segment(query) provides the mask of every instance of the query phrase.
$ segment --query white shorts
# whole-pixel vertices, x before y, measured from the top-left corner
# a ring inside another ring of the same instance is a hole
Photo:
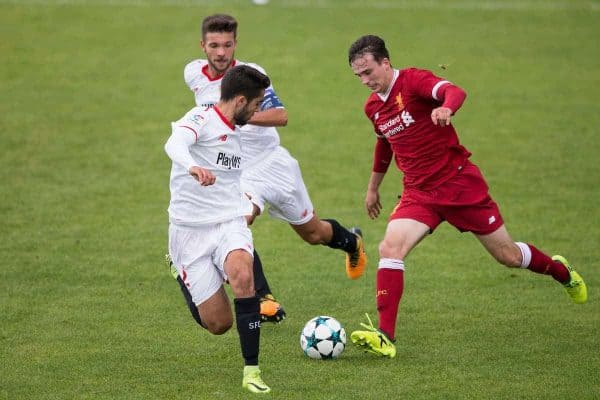
[[[222,223],[197,227],[184,227],[172,224],[169,225],[169,253],[178,272],[191,294],[193,302],[197,305],[202,303],[215,294],[227,279],[224,269],[224,263],[227,256],[232,250],[243,249],[253,255],[253,239],[244,217],[239,217],[233,220]]]
[[[264,211],[265,203],[269,204],[269,213],[272,217],[280,219],[294,225],[300,225],[306,223],[313,217],[314,209],[302,177],[298,161],[294,158],[290,154],[285,148],[278,146],[264,159],[243,170],[241,181],[242,190],[251,196],[251,201]]]

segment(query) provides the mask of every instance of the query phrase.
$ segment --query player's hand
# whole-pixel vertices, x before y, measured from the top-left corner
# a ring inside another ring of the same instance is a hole
[[[372,220],[378,217],[381,211],[382,207],[379,194],[377,190],[368,190],[366,196],[365,201],[365,205],[367,213]]]
[[[206,169],[196,166],[194,166],[189,169],[189,173],[203,186],[208,186],[214,184],[217,178],[212,174],[212,172]]]
[[[434,125],[438,125],[442,127],[449,125],[451,120],[452,112],[451,108],[443,107],[438,107],[432,111],[431,116],[432,121]]]
[[[252,202],[253,208],[252,214],[248,215],[245,216],[247,223],[248,226],[252,225],[252,224],[257,216],[261,214],[260,208],[255,204],[253,203]],[[251,199],[251,195],[250,197],[246,192],[246,196],[250,199]]]

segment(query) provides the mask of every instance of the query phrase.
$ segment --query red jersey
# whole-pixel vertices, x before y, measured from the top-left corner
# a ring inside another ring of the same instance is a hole
[[[432,124],[431,111],[444,103],[444,96],[448,88],[458,89],[461,96],[456,107],[460,107],[465,95],[463,91],[445,80],[436,76],[429,71],[412,68],[401,70],[394,70],[394,78],[386,94],[372,93],[365,105],[365,113],[373,124],[378,139],[376,143],[373,172],[386,172],[393,153],[397,165],[404,175],[403,182],[405,188],[428,190],[451,178],[460,170],[471,153],[460,144],[456,132],[451,124],[443,127]]]

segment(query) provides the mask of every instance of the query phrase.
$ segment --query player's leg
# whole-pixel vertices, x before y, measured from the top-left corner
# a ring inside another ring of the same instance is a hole
[[[226,275],[234,297],[235,320],[240,340],[241,350],[245,365],[242,386],[255,393],[267,393],[271,389],[262,381],[258,366],[260,335],[260,308],[259,299],[256,295],[253,280],[253,253],[252,235],[245,224],[233,221],[224,226],[219,247],[216,255],[219,265],[222,265]]]
[[[199,262],[182,269],[181,275],[177,279],[191,314],[196,322],[211,333],[217,335],[221,335],[230,329],[233,323],[233,317],[229,300],[223,287],[223,275],[217,270],[209,259],[205,258],[206,263]]]
[[[262,321],[279,323],[287,317],[284,309],[281,304],[277,301],[271,290],[266,276],[264,272],[262,261],[255,249],[253,263],[254,285],[256,292],[260,300],[260,313]],[[261,178],[260,168],[255,167],[256,171],[251,168],[246,169],[242,174],[241,183],[242,189],[250,199],[252,203],[251,215],[246,216],[249,226],[255,218],[263,212],[265,205],[265,201],[263,192],[265,192],[264,181],[256,178]]]
[[[262,262],[258,254],[255,249],[253,260],[253,267],[254,285],[256,293],[260,300],[260,310],[261,320],[265,322],[273,322],[278,323],[285,319],[286,315],[285,311],[279,302],[275,298],[272,293],[263,269]]]
[[[395,339],[395,330],[398,308],[403,292],[404,261],[409,253],[430,231],[430,226],[416,220],[405,218],[390,220],[383,240],[379,246],[380,257],[377,274],[377,307],[379,315],[379,328],[387,334],[390,339]]]
[[[259,297],[263,297],[271,294],[271,290],[269,286],[268,282],[263,269],[262,262],[259,255],[255,248],[253,256],[253,267],[254,285],[256,293]]]
[[[223,286],[222,286],[210,297],[197,305],[197,311],[204,327],[211,333],[215,335],[219,335],[223,334],[229,330],[233,324],[233,317],[229,300]]]
[[[181,277],[177,275],[177,272],[175,272],[175,276],[180,286],[181,291],[184,297],[189,310],[192,316],[197,323],[204,328],[208,328],[202,321],[198,309],[197,305],[193,301],[192,296],[189,290]]]
[[[215,248],[215,237],[218,229],[213,226],[201,227],[194,229],[185,228],[169,225],[169,253],[173,260],[173,265],[176,269],[176,277],[189,310],[197,323],[213,334],[221,334],[227,331],[232,325],[233,319],[229,302],[223,289],[224,273],[216,267],[212,261],[212,253]]]
[[[209,301],[204,314],[205,316],[203,320],[199,311],[200,306],[195,303],[189,288],[189,281],[187,277],[187,272],[184,272],[184,277],[186,281],[180,276],[175,266],[170,260],[170,255],[168,259],[172,275],[177,281],[188,308],[195,321],[202,327],[214,334],[221,334],[227,331],[232,325],[231,309],[227,297],[223,291],[220,297],[224,296],[225,306],[215,308],[216,318],[206,316],[212,306],[216,300]],[[228,321],[228,315],[230,321]]]
[[[290,223],[290,225],[299,236],[305,241],[310,244],[315,245],[319,244],[326,245],[331,248],[343,250],[346,254],[346,271],[349,278],[356,279],[363,275],[367,262],[367,258],[360,229],[355,227],[350,229],[345,228],[337,221],[333,219],[327,219],[321,220],[313,213],[311,219],[306,222],[299,224]]]
[[[346,264],[348,276],[355,279],[362,275],[367,261],[360,230],[357,228],[348,230],[334,220],[320,220],[314,214],[313,206],[304,183],[298,162],[282,147],[277,147],[268,158],[244,172],[246,188],[244,190],[252,193],[254,199],[262,211],[265,203],[269,204],[269,215],[289,223],[302,239],[311,244],[322,244],[330,247],[344,250],[347,254],[346,259]]]
[[[299,164],[284,147],[278,147],[263,161],[244,172],[246,186],[244,190],[251,193],[258,206],[263,210],[265,202],[269,204],[269,214],[288,223],[303,240],[311,244],[320,244],[345,251],[347,272],[350,278],[355,279],[362,275],[367,261],[360,230],[358,228],[347,230],[335,220],[320,220],[314,213],[314,208],[303,180]]]
[[[376,301],[379,320],[377,329],[373,327],[369,319],[369,324],[360,324],[368,330],[359,330],[351,333],[351,340],[368,352],[383,356],[394,357],[396,352],[394,343],[395,339],[395,332],[398,310],[404,287],[404,260],[409,253],[427,234],[430,230],[429,226],[419,221],[407,218],[392,219],[388,224],[384,238],[379,247],[380,260],[378,266],[376,281]]]
[[[478,167],[469,162],[457,175],[437,190],[445,200],[444,206],[440,206],[438,210],[446,220],[460,230],[473,232],[489,253],[500,263],[506,266],[526,268],[536,273],[551,275],[556,280],[564,285],[569,295],[575,303],[586,302],[587,292],[582,279],[570,266],[566,260],[559,256],[551,258],[532,245],[520,242],[515,243],[507,231],[497,204],[493,200],[488,192],[488,186]]]
[[[541,251],[531,244],[520,242],[514,242],[507,231],[506,227],[503,225],[492,233],[484,235],[475,235],[490,254],[500,263],[506,266],[523,268],[539,274],[550,275],[557,281],[563,285],[567,293],[575,303],[584,303],[587,299],[587,288],[582,278],[573,268],[564,257],[560,256],[551,257]]]

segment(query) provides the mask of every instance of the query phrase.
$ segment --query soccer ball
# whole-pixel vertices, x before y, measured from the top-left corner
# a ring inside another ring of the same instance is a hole
[[[332,359],[337,357],[343,352],[346,342],[346,333],[339,321],[332,317],[328,316],[317,316],[306,323],[300,335],[300,344],[303,351],[308,357],[316,359]]]

